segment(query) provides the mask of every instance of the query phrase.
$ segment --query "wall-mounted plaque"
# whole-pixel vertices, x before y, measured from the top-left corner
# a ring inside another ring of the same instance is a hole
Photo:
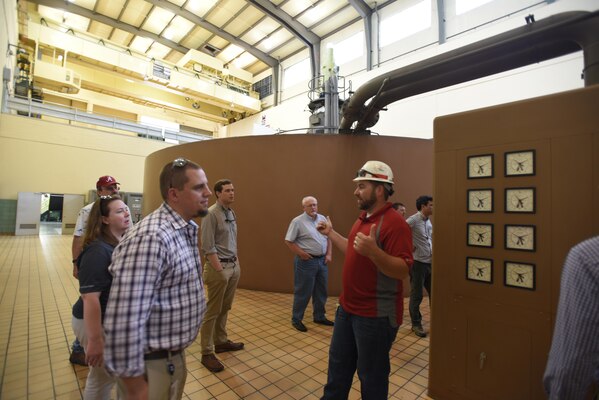
[[[535,188],[505,188],[505,213],[535,213]]]
[[[489,213],[493,212],[493,189],[470,189],[467,193],[467,212],[485,212]]]
[[[504,282],[505,286],[509,286],[519,288],[531,290],[535,290],[536,283],[535,280],[535,264],[522,263],[510,261],[505,261],[504,268]]]
[[[522,176],[535,175],[535,150],[524,150],[522,151],[509,152],[505,153],[505,176]]]
[[[484,247],[493,247],[493,224],[471,223],[467,223],[467,246]]]
[[[467,257],[466,264],[466,278],[469,280],[481,282],[486,283],[493,283],[493,260],[489,259],[479,258]]]
[[[535,226],[531,225],[505,225],[505,248],[511,250],[535,251],[535,245],[536,241],[535,234]]]
[[[493,177],[494,172],[493,169],[493,154],[486,154],[484,155],[477,155],[469,156],[467,160],[467,175],[468,179],[484,178],[488,178]]]

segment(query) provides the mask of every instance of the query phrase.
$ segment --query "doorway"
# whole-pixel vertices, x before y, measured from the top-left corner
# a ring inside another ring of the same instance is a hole
[[[60,194],[41,193],[40,224],[39,235],[62,235],[62,222],[63,204],[64,196]]]
[[[58,234],[67,235],[71,235],[74,231],[78,213],[84,204],[84,195],[60,194],[53,194],[45,192],[18,192],[16,224],[15,229],[15,235],[54,235]]]

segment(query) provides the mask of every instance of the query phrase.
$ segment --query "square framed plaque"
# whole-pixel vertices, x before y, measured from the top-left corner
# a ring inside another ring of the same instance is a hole
[[[467,245],[475,247],[484,247],[493,248],[493,224],[481,223],[467,223]]]
[[[466,262],[466,279],[468,280],[485,283],[491,284],[493,281],[493,259],[467,257]]]
[[[481,155],[472,155],[467,158],[467,179],[492,178],[494,175],[494,158],[493,154],[485,154]]]
[[[528,176],[535,175],[535,171],[536,167],[535,162],[535,150],[520,150],[522,151],[505,152],[505,177],[522,176]]]
[[[534,187],[530,187],[526,188],[505,188],[505,213],[535,213],[536,192]]]
[[[489,189],[469,189],[467,192],[467,211],[474,213],[493,213],[493,189],[487,188]]]
[[[536,287],[535,264],[517,262],[513,261],[504,261],[504,285],[510,287],[521,288],[519,289],[535,290]]]
[[[536,227],[533,225],[505,225],[505,249],[510,250],[517,250],[534,252],[536,249]]]

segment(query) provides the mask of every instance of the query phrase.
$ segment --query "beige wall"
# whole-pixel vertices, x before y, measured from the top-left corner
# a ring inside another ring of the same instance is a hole
[[[0,199],[16,199],[19,191],[85,194],[95,187],[95,182],[99,176],[108,174],[113,175],[119,180],[124,191],[131,192],[143,192],[144,163],[146,155],[173,145],[153,140],[142,139],[61,124],[15,115],[0,114]]]

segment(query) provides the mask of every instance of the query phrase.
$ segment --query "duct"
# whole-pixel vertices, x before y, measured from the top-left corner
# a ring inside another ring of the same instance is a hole
[[[599,11],[593,12],[571,12],[558,14],[460,48],[384,74],[371,80],[359,88],[344,105],[340,129],[347,131],[357,122],[352,132],[363,133],[377,122],[379,111],[389,104],[407,97],[509,70],[583,50],[585,86],[599,83]],[[368,106],[364,104],[372,98]]]

